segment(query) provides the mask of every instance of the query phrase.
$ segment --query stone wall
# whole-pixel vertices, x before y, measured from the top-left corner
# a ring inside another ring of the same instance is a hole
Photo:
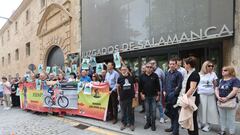
[[[40,1],[36,0],[24,0],[20,6],[13,14],[10,18],[12,22],[6,24],[1,30],[0,37],[3,37],[4,43],[1,42],[2,38],[0,38],[0,76],[7,75],[15,76],[17,72],[22,76],[26,71],[29,64],[33,64],[37,65],[41,63],[42,64],[46,64],[46,59],[49,52],[48,52],[51,47],[55,45],[59,46],[63,50],[65,57],[68,53],[80,51],[80,1],[76,0],[72,1],[68,0],[47,0],[45,6],[41,7]],[[26,56],[26,43],[30,42],[31,52],[30,56]],[[15,51],[17,48],[19,51],[19,60],[15,60]],[[29,15],[29,21],[26,21],[26,13],[28,9]],[[11,56],[11,63],[8,63],[8,56],[9,52]],[[4,57],[4,66],[2,66],[2,57]],[[14,29],[17,21],[17,27],[17,31]],[[8,39],[8,32],[9,30],[10,39]]]

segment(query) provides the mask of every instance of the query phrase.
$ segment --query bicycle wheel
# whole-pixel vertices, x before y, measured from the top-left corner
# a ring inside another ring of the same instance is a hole
[[[46,105],[50,107],[53,105],[53,100],[50,96],[46,96],[44,100]]]
[[[65,96],[60,96],[58,99],[58,105],[63,108],[66,108],[68,106],[69,102],[68,98]]]

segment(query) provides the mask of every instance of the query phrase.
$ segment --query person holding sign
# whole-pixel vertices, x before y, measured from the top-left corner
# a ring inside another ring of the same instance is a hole
[[[80,80],[80,82],[91,82],[91,78],[87,75],[87,71],[86,70],[82,70]]]
[[[70,77],[68,81],[69,82],[75,82],[77,77],[75,73],[73,72],[70,73]]]
[[[17,79],[15,78],[14,77],[11,81],[12,85],[11,86],[11,94],[12,106],[15,107],[20,106],[20,99],[19,95],[17,95],[18,88],[19,86],[18,87],[19,84]]]
[[[114,70],[114,66],[113,62],[108,62],[107,67],[107,72],[106,76],[105,81],[109,83],[110,89],[110,97],[108,107],[108,118],[106,119],[111,120],[113,117],[113,124],[116,124],[118,120],[117,121],[118,111],[118,101],[117,99],[118,97],[116,89],[117,91],[117,81],[119,77],[119,76],[118,72]]]
[[[132,76],[128,73],[128,69],[127,66],[123,65],[121,68],[121,74],[119,78],[118,77],[117,86],[118,84],[117,90],[118,96],[118,100],[120,103],[122,116],[120,117],[122,118],[121,120],[122,124],[120,130],[122,130],[126,128],[127,124],[129,124],[132,131],[134,131],[134,114],[132,106],[132,100],[135,96],[134,87],[135,80],[133,76]]]

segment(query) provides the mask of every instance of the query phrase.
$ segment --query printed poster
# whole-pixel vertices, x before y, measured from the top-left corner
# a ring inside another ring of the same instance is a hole
[[[58,75],[58,68],[59,67],[56,66],[52,67],[52,71],[56,77],[57,73]]]
[[[70,76],[71,70],[71,68],[69,67],[65,67],[65,72],[67,77]]]
[[[119,52],[117,52],[113,54],[114,61],[115,65],[115,68],[120,68],[121,66],[121,58]]]
[[[96,68],[96,73],[100,75],[102,73],[103,67],[103,63],[97,63]]]
[[[84,88],[84,83],[83,82],[79,82],[78,85],[78,93],[82,91]]]
[[[44,65],[40,64],[38,66],[38,73],[41,73],[43,70],[43,66]]]
[[[96,67],[97,62],[96,61],[96,57],[90,57],[90,63],[88,63],[92,66],[90,67]]]
[[[91,83],[86,83],[84,89],[84,94],[89,95],[91,95],[91,90],[92,88]]]
[[[77,73],[77,64],[73,64],[72,67],[72,73],[73,71],[76,75]]]
[[[46,69],[46,73],[49,74],[51,70],[51,67],[47,66]]]
[[[36,79],[35,81],[36,85],[36,90],[41,90],[41,80],[40,79]]]
[[[85,58],[83,58],[82,65],[82,69],[87,69],[88,71],[89,67],[88,64],[89,66],[89,59]]]

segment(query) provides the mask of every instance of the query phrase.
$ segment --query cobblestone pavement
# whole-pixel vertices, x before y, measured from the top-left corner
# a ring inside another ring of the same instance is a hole
[[[90,130],[82,130],[78,128],[74,127],[75,126],[79,124],[78,122],[69,121],[69,120],[63,118],[57,117],[50,115],[36,114],[36,113],[24,111],[18,108],[14,108],[9,110],[3,110],[3,107],[0,107],[0,135],[95,135],[100,133],[98,133]]]
[[[136,127],[135,131],[131,131],[127,129],[121,132],[119,128],[120,126],[120,122],[114,125],[110,122],[105,122],[88,118],[76,116],[69,116],[61,117],[53,116],[49,114],[47,115],[34,113],[30,111],[24,111],[18,108],[13,108],[9,110],[3,110],[3,106],[0,106],[0,135],[96,135],[103,134],[107,135],[128,134],[132,134],[137,135],[141,134],[148,135],[171,135],[163,131],[170,126],[168,122],[164,124],[160,124],[159,121],[156,121],[157,131],[153,132],[150,130],[143,130],[143,126],[145,123],[144,114],[139,114],[137,108],[135,111],[135,117],[136,121],[135,123]],[[212,131],[207,133],[200,131],[200,135],[216,135],[219,128],[215,127]],[[180,128],[180,135],[187,135],[186,130]],[[239,135],[240,125],[239,123],[235,123],[237,124],[237,131],[236,135]]]

